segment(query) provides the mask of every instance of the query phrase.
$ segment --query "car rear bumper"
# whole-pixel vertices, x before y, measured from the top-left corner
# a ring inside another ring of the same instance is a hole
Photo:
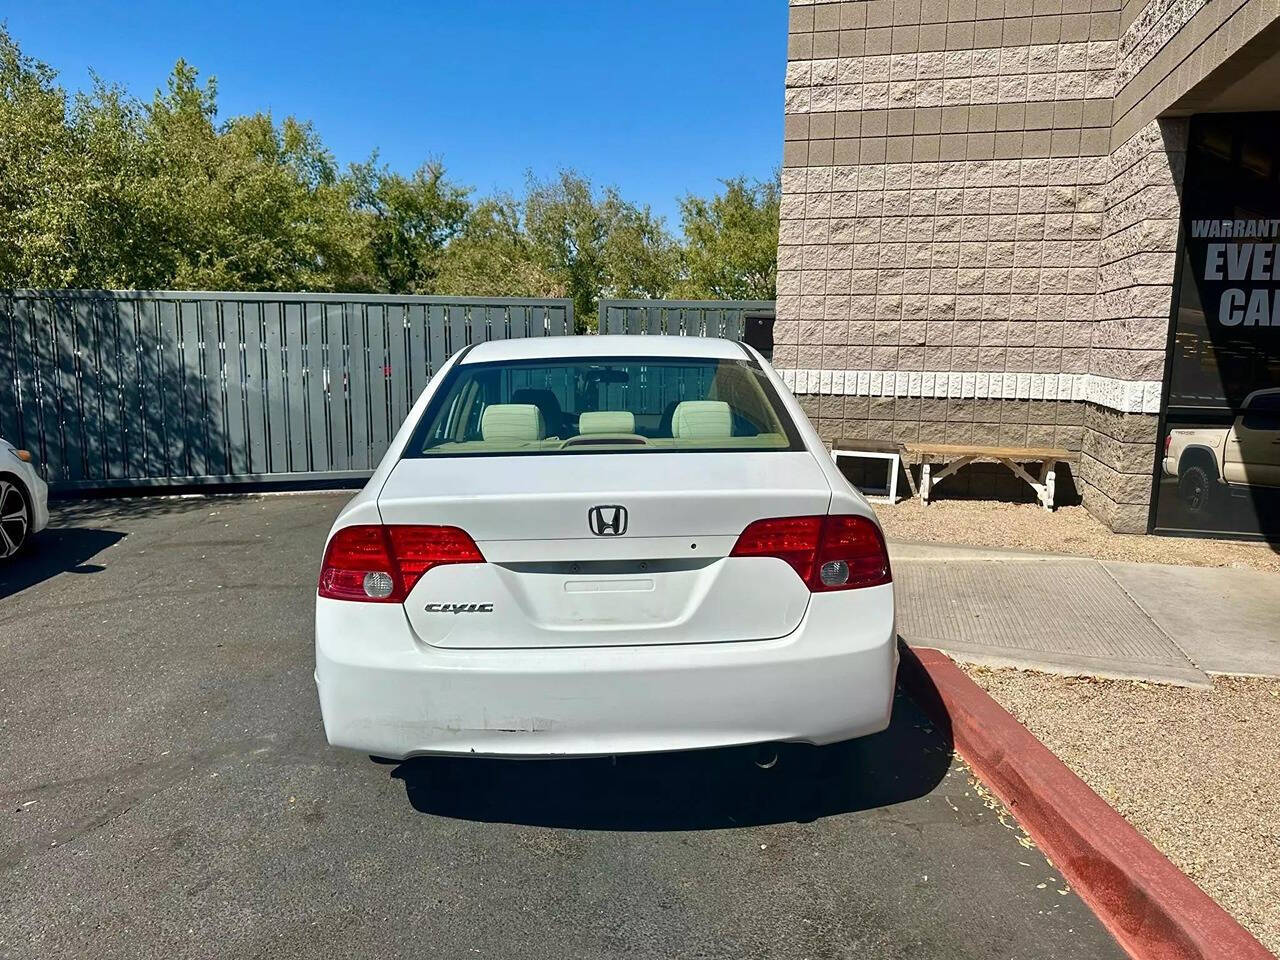
[[[889,725],[898,657],[891,585],[855,591],[814,595],[799,629],[778,640],[593,648],[459,650],[429,647],[414,640],[400,605],[355,604],[317,598],[315,678],[329,743],[391,758],[434,753],[545,757],[652,752],[780,741],[823,744],[874,733]]]

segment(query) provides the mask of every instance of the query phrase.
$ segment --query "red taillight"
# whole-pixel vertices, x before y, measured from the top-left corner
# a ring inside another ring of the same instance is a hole
[[[449,564],[484,562],[483,556],[470,536],[459,528],[447,526],[399,525],[354,525],[337,530],[327,546],[318,587],[320,596],[334,599],[373,602],[402,602],[422,575],[433,567]]]
[[[810,587],[814,590],[831,590],[867,587],[890,583],[892,579],[887,549],[882,533],[875,523],[863,516],[829,516],[824,519],[822,537],[814,564],[814,572]]]
[[[383,527],[376,525],[356,525],[340,529],[333,536],[327,546],[319,582],[319,595],[334,599],[367,601],[390,600],[396,592],[397,572],[391,558],[387,536]],[[386,592],[380,597],[373,594],[383,592],[366,586],[366,581],[370,584],[379,583],[385,586]]]
[[[812,592],[818,592],[866,587],[889,583],[892,579],[887,550],[880,530],[871,520],[860,516],[803,516],[765,519],[750,523],[739,537],[732,551],[731,556],[768,556],[782,559],[793,567]]]
[[[813,562],[820,537],[823,518],[818,516],[800,516],[757,520],[747,526],[739,537],[730,556],[765,556],[779,558],[791,565],[803,580],[809,582],[813,568]]]
[[[1164,445],[1164,452],[1166,456],[1170,453],[1171,443],[1172,438],[1171,434],[1167,434],[1165,438]]]
[[[408,594],[421,576],[433,567],[450,564],[483,563],[484,558],[472,538],[460,528],[449,526],[390,525],[385,528],[389,533],[393,554],[404,582],[404,594]]]

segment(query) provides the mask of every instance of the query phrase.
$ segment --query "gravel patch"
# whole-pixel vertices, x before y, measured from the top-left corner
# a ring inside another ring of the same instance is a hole
[[[1035,504],[1015,504],[989,501],[943,500],[924,507],[918,499],[908,499],[895,505],[873,504],[888,538],[903,541],[942,543],[1048,552],[1121,561],[1219,567],[1245,567],[1280,573],[1280,556],[1274,547],[1261,543],[1206,539],[1115,534],[1079,506],[1062,507],[1050,513]]]
[[[1280,679],[1215,677],[1212,690],[1196,690],[1137,682],[1058,677],[1032,672],[961,665],[963,669],[1179,867],[1274,952],[1280,953],[1280,726]]]

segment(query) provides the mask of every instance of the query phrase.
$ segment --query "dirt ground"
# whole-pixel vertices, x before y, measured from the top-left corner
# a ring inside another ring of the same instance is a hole
[[[1230,677],[1215,677],[1212,690],[1197,690],[1137,682],[1058,677],[1029,671],[963,666],[970,676],[1037,736],[1076,773],[1272,951],[1280,953],[1280,779],[1280,680]]]
[[[1101,524],[1081,506],[1062,507],[1049,514],[1038,505],[976,500],[941,500],[924,507],[918,499],[908,499],[895,505],[874,504],[888,538],[904,541],[948,543],[975,546],[1050,552],[1122,561],[1220,567],[1247,567],[1280,573],[1280,553],[1266,544],[1234,541],[1115,534]]]

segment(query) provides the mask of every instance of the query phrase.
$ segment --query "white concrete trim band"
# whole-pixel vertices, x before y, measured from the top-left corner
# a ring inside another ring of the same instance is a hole
[[[794,394],[919,398],[1043,400],[1090,402],[1119,412],[1157,414],[1160,409],[1162,385],[1159,381],[1128,381],[1090,374],[1069,374],[982,372],[943,372],[794,369],[785,368],[777,371]]]

